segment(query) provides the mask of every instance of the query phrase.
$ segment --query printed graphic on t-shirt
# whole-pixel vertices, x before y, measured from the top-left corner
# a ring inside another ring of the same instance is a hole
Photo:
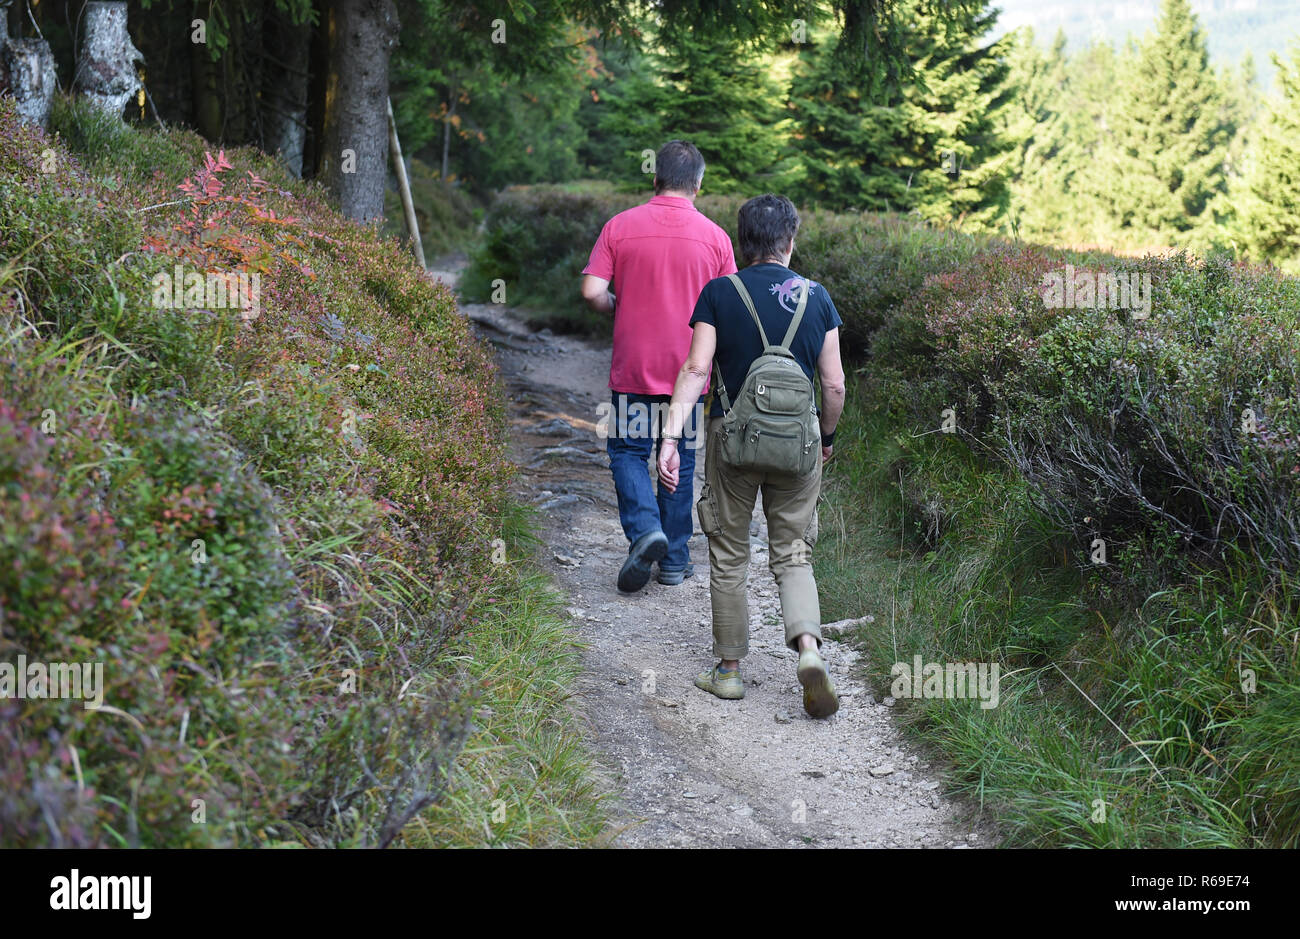
[[[783,309],[792,314],[796,312],[798,303],[805,291],[809,291],[809,301],[811,302],[811,293],[815,291],[816,286],[806,279],[797,277],[792,277],[779,284],[772,284],[769,288],[770,293],[775,295]]]

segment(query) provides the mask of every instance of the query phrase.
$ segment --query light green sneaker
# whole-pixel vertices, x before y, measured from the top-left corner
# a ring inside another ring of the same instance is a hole
[[[721,672],[716,665],[712,670],[704,672],[698,674],[694,682],[695,686],[720,698],[733,700],[744,698],[744,686],[739,666],[730,672]]]
[[[812,718],[828,718],[838,710],[839,703],[834,684],[829,675],[824,661],[816,651],[810,649],[802,652],[799,658],[797,671],[798,679],[804,690],[804,709]]]

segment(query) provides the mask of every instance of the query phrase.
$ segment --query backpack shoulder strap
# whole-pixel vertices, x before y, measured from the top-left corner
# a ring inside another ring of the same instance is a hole
[[[797,308],[782,342],[780,348],[787,353],[805,314],[808,298],[811,291],[811,282],[804,278],[804,288],[797,304]],[[751,297],[737,273],[726,275],[735,288],[758,329],[765,350],[771,347]],[[725,413],[731,411],[731,405],[715,356],[714,365],[716,387]]]
[[[726,275],[739,294],[753,320],[758,328],[764,348],[770,345],[750,295],[737,274]]]
[[[811,282],[803,277],[804,287],[797,305],[797,309],[781,344],[781,348],[788,352],[791,344],[796,334],[806,310],[807,303],[811,290]]]
[[[714,387],[722,405],[724,415],[731,411],[731,406],[719,366],[715,357],[714,364]]]

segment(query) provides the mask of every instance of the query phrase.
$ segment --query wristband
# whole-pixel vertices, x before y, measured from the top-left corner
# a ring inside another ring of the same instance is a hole
[[[833,431],[829,434],[822,433],[821,438],[822,447],[829,447],[833,446],[836,433],[836,431]]]

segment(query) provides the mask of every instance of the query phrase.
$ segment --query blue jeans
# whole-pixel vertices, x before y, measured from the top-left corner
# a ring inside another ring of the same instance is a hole
[[[679,442],[680,466],[679,484],[675,494],[654,485],[647,464],[652,455],[657,459],[661,423],[666,417],[670,396],[630,394],[612,392],[612,411],[608,426],[607,450],[616,490],[621,524],[630,544],[650,532],[662,531],[668,540],[668,551],[659,564],[662,571],[684,570],[689,562],[689,540],[693,531],[693,483],[697,440],[700,429],[697,425],[698,406],[694,409],[683,430],[683,439]]]

